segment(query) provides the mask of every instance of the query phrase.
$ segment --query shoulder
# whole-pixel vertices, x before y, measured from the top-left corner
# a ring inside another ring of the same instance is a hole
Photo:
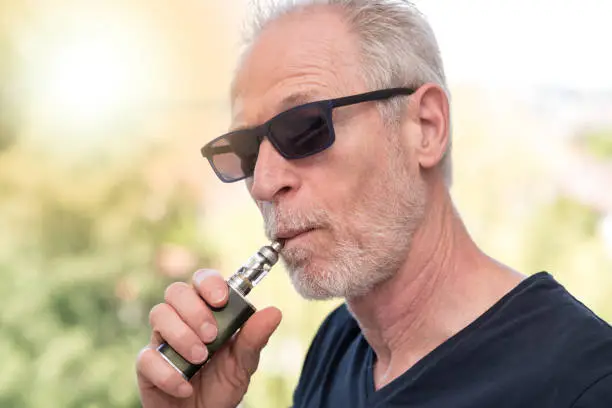
[[[595,380],[595,381],[588,386],[572,405],[571,408],[591,408],[608,407],[612,406],[612,371]]]
[[[539,369],[541,376],[553,380],[557,388],[562,389],[575,403],[572,407],[579,408],[612,406],[612,351],[612,327],[595,313],[576,298],[550,275],[545,274],[539,276],[532,286],[534,295],[521,312],[526,319],[519,319],[528,335],[526,344],[534,346],[530,361],[539,361],[543,363]],[[593,401],[607,401],[607,405],[600,403],[593,405]]]
[[[505,313],[501,314],[504,320],[511,322],[518,322],[523,329],[528,331],[532,330],[545,337],[554,335],[556,344],[575,343],[607,342],[612,341],[612,327],[590,309],[577,299],[551,275],[545,272],[541,272],[525,280],[508,296],[505,302],[501,302]]]

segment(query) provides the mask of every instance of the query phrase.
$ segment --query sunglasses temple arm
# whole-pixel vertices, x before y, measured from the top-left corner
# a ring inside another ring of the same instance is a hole
[[[229,146],[218,146],[216,147],[210,147],[205,149],[206,153],[211,155],[228,153],[232,153],[233,149]]]

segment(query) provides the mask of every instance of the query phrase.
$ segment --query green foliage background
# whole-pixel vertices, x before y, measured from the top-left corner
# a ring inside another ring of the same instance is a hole
[[[94,164],[68,165],[27,144],[14,143],[0,152],[0,279],[1,312],[0,317],[0,407],[139,407],[134,379],[133,365],[136,354],[148,339],[147,311],[161,299],[165,286],[175,279],[186,279],[197,267],[223,264],[219,257],[224,250],[200,229],[208,216],[200,210],[200,194],[207,190],[199,191],[177,179],[170,189],[159,189],[149,172],[172,151],[163,146],[151,147],[125,157],[109,157]],[[483,232],[476,228],[476,235],[491,237],[490,245],[493,252],[509,254],[502,260],[529,273],[546,268],[606,319],[612,318],[610,260],[601,246],[597,231],[599,213],[567,197],[560,196],[540,207],[521,225],[514,227],[513,237],[522,249],[517,251],[506,244],[494,245],[506,231],[503,216],[484,216],[487,221],[500,219],[499,227]],[[297,298],[283,274],[277,272],[264,282],[254,299],[257,305],[274,304],[283,310],[285,320],[263,355],[261,369],[254,379],[244,406],[288,406],[305,350],[321,318],[335,303],[308,303]],[[257,229],[257,221],[250,212],[247,218],[238,217],[226,225],[229,236],[245,229]],[[232,262],[236,265],[262,242],[256,231]],[[466,214],[479,213],[477,203],[471,208],[468,201]]]

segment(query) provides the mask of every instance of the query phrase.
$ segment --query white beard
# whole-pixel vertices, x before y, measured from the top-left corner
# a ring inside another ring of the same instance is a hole
[[[389,153],[388,166],[380,177],[368,179],[369,183],[357,197],[361,199],[351,210],[350,226],[334,220],[333,214],[321,209],[311,209],[305,214],[275,208],[269,203],[261,203],[267,237],[274,237],[279,227],[297,229],[320,227],[326,232],[330,232],[333,239],[326,243],[325,248],[308,248],[300,246],[283,249],[282,258],[296,291],[308,299],[352,298],[364,295],[376,286],[394,276],[407,257],[413,236],[424,216],[426,201],[426,189],[422,180],[415,175],[409,175],[397,150]]]

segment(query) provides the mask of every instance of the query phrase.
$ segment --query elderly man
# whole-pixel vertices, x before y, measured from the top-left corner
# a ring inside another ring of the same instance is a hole
[[[577,301],[546,272],[527,277],[485,255],[471,240],[448,194],[451,181],[449,101],[437,44],[430,27],[414,7],[400,0],[333,0],[306,5],[280,7],[259,21],[236,75],[232,91],[232,132],[216,139],[203,149],[218,176],[226,183],[245,179],[249,192],[261,210],[270,239],[285,239],[282,256],[297,292],[309,299],[343,298],[347,301],[324,320],[310,347],[294,397],[293,407],[555,407],[612,407],[612,328]],[[241,400],[258,363],[259,353],[281,320],[280,310],[271,307],[253,315],[238,335],[187,383],[154,349],[164,340],[194,364],[207,359],[206,345],[216,337],[216,326],[208,305],[221,307],[227,300],[227,286],[218,273],[204,270],[195,273],[192,285],[176,283],[167,288],[165,302],[151,310],[152,340],[139,356],[136,369],[144,408],[195,407],[235,407]]]

